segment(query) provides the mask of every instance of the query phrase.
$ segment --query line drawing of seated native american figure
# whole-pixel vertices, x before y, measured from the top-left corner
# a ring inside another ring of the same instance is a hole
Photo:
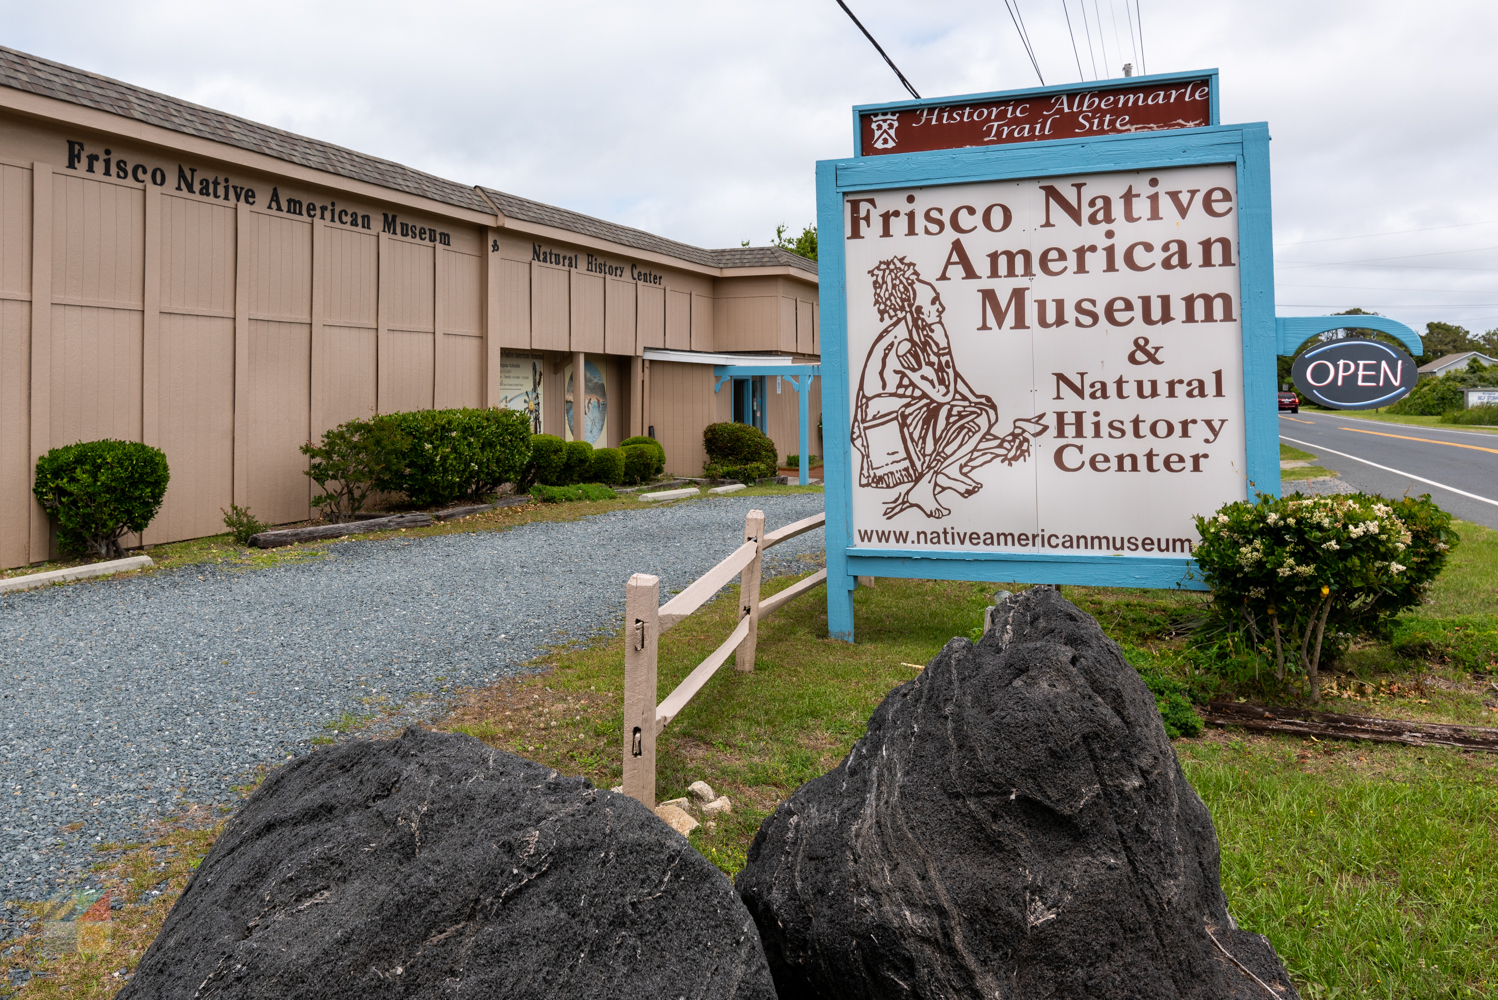
[[[904,487],[882,513],[886,520],[914,507],[930,518],[943,518],[952,512],[937,499],[938,492],[951,491],[963,498],[974,496],[984,486],[970,474],[996,459],[1010,466],[1030,458],[1031,440],[1048,430],[1041,415],[1013,420],[1012,430],[1001,436],[993,433],[999,415],[993,399],[977,392],[957,369],[942,318],[945,310],[937,288],[921,278],[916,266],[901,255],[880,262],[868,272],[873,280],[873,302],[883,328],[875,338],[865,359],[858,385],[851,428],[852,445],[862,458],[858,485],[878,489]]]

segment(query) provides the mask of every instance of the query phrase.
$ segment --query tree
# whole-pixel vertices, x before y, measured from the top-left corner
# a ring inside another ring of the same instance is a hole
[[[1426,333],[1423,339],[1425,351],[1416,361],[1422,365],[1449,354],[1480,350],[1485,346],[1476,341],[1464,327],[1433,321],[1427,323]]]
[[[791,240],[786,237],[788,227],[784,224],[777,226],[775,238],[772,245],[813,260],[817,260],[817,229],[815,225],[807,224],[797,238]]]

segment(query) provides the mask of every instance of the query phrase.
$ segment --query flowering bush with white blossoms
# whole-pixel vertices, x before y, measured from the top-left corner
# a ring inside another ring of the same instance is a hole
[[[1283,679],[1287,653],[1310,682],[1311,700],[1319,701],[1317,674],[1325,632],[1368,632],[1386,628],[1390,617],[1419,603],[1458,539],[1447,515],[1427,496],[1394,500],[1363,494],[1275,497],[1261,494],[1255,501],[1232,502],[1211,515],[1195,518],[1201,542],[1194,553],[1204,579],[1212,589],[1216,608],[1226,623],[1249,635],[1255,646],[1273,644],[1277,676]]]

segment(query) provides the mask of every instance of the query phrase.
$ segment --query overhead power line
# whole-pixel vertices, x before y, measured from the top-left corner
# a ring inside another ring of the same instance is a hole
[[[1095,50],[1093,49],[1092,38],[1086,10],[1086,0],[1078,0],[1084,24],[1084,30],[1089,48],[1090,60],[1094,76],[1094,80],[1098,79],[1098,75]]]
[[[907,91],[916,99],[920,99],[920,96],[868,30],[862,24],[842,0],[835,0],[838,4],[870,42],[893,71]]]
[[[1498,246],[1486,247],[1405,255],[1401,255],[1378,258],[1370,258],[1345,261],[1315,262],[1300,262],[1296,261],[1281,263],[1276,262],[1276,267],[1299,268],[1318,266],[1333,266],[1410,259],[1498,250]]]
[[[1027,33],[1022,24],[1022,18],[1017,11],[1018,4],[1017,0],[1005,0],[1006,8],[1010,11],[1012,21],[1040,82],[1044,86],[1044,80],[1042,75]]]
[[[1488,221],[1420,228],[1341,237],[1291,241],[1275,243],[1275,247],[1350,240],[1404,234],[1434,231],[1455,228],[1463,228],[1473,226],[1498,224],[1498,219]]]
[[[1139,40],[1139,51],[1141,66],[1141,73],[1147,75],[1147,55],[1145,49],[1145,43],[1143,34],[1142,19],[1142,11],[1140,7],[1141,0],[1135,0],[1135,7],[1136,21],[1138,26]]]
[[[1062,4],[1070,37],[1079,74],[1079,81],[1085,81],[1085,75],[1083,72],[1073,27],[1069,15],[1069,9],[1067,5],[1066,0],[1062,0]]]

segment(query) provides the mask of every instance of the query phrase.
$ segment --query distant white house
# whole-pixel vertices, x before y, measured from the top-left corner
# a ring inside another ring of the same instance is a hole
[[[1498,364],[1498,359],[1486,355],[1479,352],[1461,352],[1446,355],[1418,368],[1419,378],[1435,377],[1442,376],[1454,370],[1465,369],[1470,359],[1477,358],[1483,365],[1488,366]]]

